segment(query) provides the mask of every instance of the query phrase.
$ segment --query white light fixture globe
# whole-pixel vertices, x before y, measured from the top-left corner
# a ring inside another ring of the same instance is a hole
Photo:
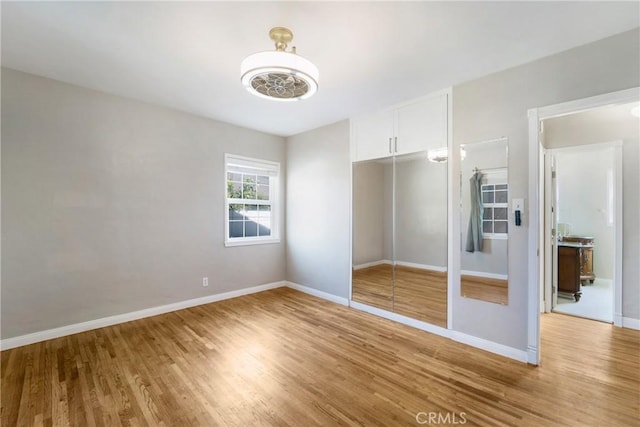
[[[296,54],[294,46],[290,52],[286,51],[287,45],[293,38],[293,34],[289,29],[281,27],[274,27],[269,34],[271,39],[275,42],[276,50],[261,52],[251,55],[244,59],[241,64],[241,80],[246,89],[253,94],[266,99],[282,101],[293,101],[307,99],[317,92],[319,75],[317,67],[310,61]]]
[[[448,147],[442,147],[440,148],[428,150],[427,155],[428,160],[432,162],[439,163],[444,163],[448,161]],[[462,162],[466,157],[466,149],[462,146],[460,148],[460,158]]]

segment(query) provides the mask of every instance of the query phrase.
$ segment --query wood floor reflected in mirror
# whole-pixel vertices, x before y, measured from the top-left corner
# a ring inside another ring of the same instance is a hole
[[[444,328],[447,328],[447,272],[442,272],[396,265],[394,288],[394,312]]]
[[[389,311],[393,311],[393,269],[391,264],[381,264],[364,268],[354,269],[352,276],[352,300]]]
[[[465,275],[461,275],[461,296],[505,305],[508,305],[508,280],[481,277]]]
[[[353,271],[353,300],[368,305],[407,316],[415,319],[446,328],[447,324],[447,272],[442,272],[395,265],[395,283],[392,279],[393,269],[391,264],[382,264]]]

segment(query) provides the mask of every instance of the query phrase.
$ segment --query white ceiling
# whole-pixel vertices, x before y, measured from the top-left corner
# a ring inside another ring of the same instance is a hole
[[[6,2],[2,1],[2,65],[51,78],[196,114],[278,135],[288,136],[466,81],[640,26],[640,2],[234,2]],[[245,56],[260,51],[274,49],[267,32],[273,26],[286,26],[293,30],[298,53],[313,61],[320,70],[320,90],[312,99],[291,103],[279,103],[254,97],[241,87],[238,67]]]

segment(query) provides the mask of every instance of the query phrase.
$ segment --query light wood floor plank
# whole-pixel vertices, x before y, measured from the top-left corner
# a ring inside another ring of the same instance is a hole
[[[62,425],[85,426],[341,426],[415,426],[417,413],[437,412],[443,416],[464,413],[466,425],[495,426],[628,426],[640,425],[640,332],[557,314],[542,316],[542,366],[533,367],[289,289],[276,289],[1,352],[1,426]]]

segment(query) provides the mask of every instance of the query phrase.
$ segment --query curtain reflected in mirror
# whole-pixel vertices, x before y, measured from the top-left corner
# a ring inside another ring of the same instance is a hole
[[[462,296],[507,305],[508,301],[508,240],[509,222],[512,215],[509,210],[508,165],[508,139],[503,138],[495,140],[462,145],[461,186],[461,273],[460,280]]]
[[[353,163],[353,245],[352,300],[443,327],[447,327],[447,164],[427,161],[426,151],[381,160]]]

